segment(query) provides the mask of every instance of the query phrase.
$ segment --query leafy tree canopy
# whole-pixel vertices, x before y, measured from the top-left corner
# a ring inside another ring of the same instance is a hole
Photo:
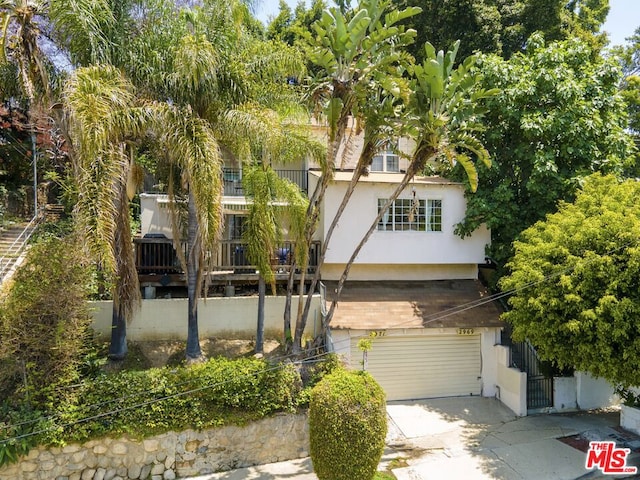
[[[625,78],[620,87],[622,97],[627,107],[627,111],[629,118],[629,128],[634,137],[638,149],[640,149],[640,26],[631,37],[627,38],[628,43],[627,46],[617,46],[612,49],[613,53],[620,59]]]
[[[515,245],[515,255],[509,265],[512,273],[501,280],[501,288],[514,293],[509,302],[513,309],[502,317],[512,324],[514,338],[521,340],[527,338],[537,347],[542,358],[556,362],[561,367],[574,367],[626,387],[640,385],[640,326],[637,321],[640,311],[640,203],[640,182],[631,179],[621,183],[613,176],[596,174],[589,177],[574,203],[562,203],[557,213],[548,216],[525,231]]]
[[[409,20],[408,24],[419,32],[416,42],[410,51],[420,62],[422,55],[421,47],[427,40],[440,49],[446,47],[461,39],[460,59],[478,50],[487,53],[494,53],[508,58],[515,53],[523,50],[530,35],[537,31],[542,32],[548,40],[556,40],[565,39],[570,36],[579,36],[594,46],[603,47],[607,37],[599,33],[608,12],[609,0],[573,0],[569,2],[562,0],[447,0],[426,2],[422,0],[400,0],[400,6],[420,6],[423,10],[421,14]]]
[[[582,177],[595,172],[611,173],[621,176],[636,176],[637,172],[631,152],[633,145],[625,129],[627,122],[624,106],[617,89],[622,75],[614,59],[591,60],[591,50],[582,42],[576,39],[546,45],[539,34],[530,38],[527,52],[516,54],[508,61],[496,55],[486,55],[480,60],[485,87],[498,87],[502,93],[487,101],[488,111],[485,120],[484,144],[492,155],[493,167],[488,169],[479,164],[479,191],[468,197],[467,217],[458,227],[459,234],[468,235],[484,221],[492,231],[491,256],[502,266],[511,255],[511,245],[522,231],[555,210],[558,200],[571,201]]]
[[[324,0],[313,0],[309,8],[306,8],[305,3],[300,1],[293,12],[285,1],[281,0],[279,4],[279,13],[270,23],[267,28],[267,38],[280,40],[290,45],[294,45],[297,41],[308,36],[312,29],[311,25],[321,18],[323,11],[327,10],[329,4]]]

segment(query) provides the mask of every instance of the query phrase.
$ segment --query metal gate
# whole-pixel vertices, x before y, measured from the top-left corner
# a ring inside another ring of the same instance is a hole
[[[537,409],[553,406],[553,377],[548,377],[544,375],[540,368],[540,362],[535,348],[527,341],[523,342],[512,342],[510,346],[511,356],[511,365],[527,373],[527,409]]]

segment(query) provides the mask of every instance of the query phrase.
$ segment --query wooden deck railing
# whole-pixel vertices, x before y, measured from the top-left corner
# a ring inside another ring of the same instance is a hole
[[[182,273],[182,269],[171,239],[164,238],[134,238],[136,261],[136,267],[139,274],[169,274]],[[220,241],[217,250],[214,254],[213,268],[217,271],[231,271],[235,273],[255,273],[256,267],[250,264],[247,255],[247,243],[241,240]],[[288,271],[294,254],[295,242],[282,242],[277,244],[272,256],[272,265],[276,271]],[[318,264],[320,249],[320,242],[313,242],[310,249],[309,269],[313,271]],[[186,243],[182,242],[181,248],[186,256]]]

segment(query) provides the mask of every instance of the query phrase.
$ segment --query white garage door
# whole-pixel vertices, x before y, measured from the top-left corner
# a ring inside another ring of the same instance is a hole
[[[480,335],[402,336],[377,337],[373,341],[373,347],[368,353],[368,370],[380,384],[387,394],[387,400],[404,400],[450,396],[479,395],[481,391],[481,368]],[[362,369],[362,352],[357,348],[358,338],[351,338],[351,366],[355,369]]]

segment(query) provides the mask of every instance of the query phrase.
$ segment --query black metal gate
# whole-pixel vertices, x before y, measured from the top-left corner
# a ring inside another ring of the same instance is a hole
[[[519,369],[527,374],[527,409],[538,409],[553,406],[553,377],[545,376],[541,370],[540,363],[536,350],[528,341],[523,342],[510,342],[511,360],[511,366]]]

